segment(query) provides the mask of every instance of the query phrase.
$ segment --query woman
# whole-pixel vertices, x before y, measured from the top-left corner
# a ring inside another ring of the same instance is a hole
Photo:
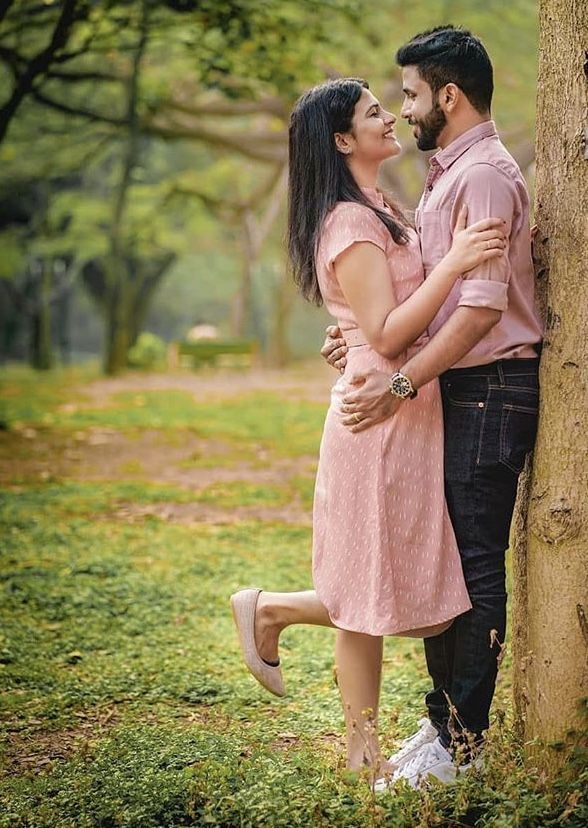
[[[457,218],[452,249],[424,282],[419,239],[400,209],[376,191],[380,163],[402,151],[394,133],[395,116],[383,110],[364,80],[342,79],[319,85],[302,96],[292,113],[290,127],[289,250],[297,283],[304,297],[326,305],[350,345],[345,373],[334,386],[321,444],[313,514],[313,592],[272,593],[243,589],[230,600],[246,664],[264,687],[280,696],[285,692],[277,653],[280,631],[296,622],[336,627],[336,672],[346,720],[348,769],[355,770],[370,764],[376,777],[392,770],[381,758],[377,725],[384,634],[426,637],[439,634],[471,606],[443,493],[443,436],[441,403],[437,381],[428,384],[390,420],[355,434],[342,424],[342,402],[351,375],[372,368],[394,374],[413,348],[421,348],[427,340],[426,330],[460,275],[487,260],[501,255],[505,245],[500,219],[486,219],[467,229],[464,209]]]

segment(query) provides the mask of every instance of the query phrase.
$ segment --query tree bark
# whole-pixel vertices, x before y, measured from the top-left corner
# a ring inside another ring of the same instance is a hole
[[[134,345],[143,329],[144,323],[155,293],[159,285],[176,258],[176,253],[167,253],[156,259],[152,258],[148,261],[141,260],[136,264],[137,272],[136,290],[134,291],[131,323],[130,330],[130,348]]]
[[[516,707],[523,719],[525,738],[541,745],[540,760],[546,767],[559,764],[574,744],[587,742],[586,698],[588,694],[588,436],[585,419],[588,408],[588,280],[585,276],[588,258],[588,57],[585,50],[588,27],[588,6],[584,0],[540,0],[540,52],[538,84],[536,210],[540,272],[545,274],[546,333],[541,368],[541,408],[526,525],[526,546],[519,543],[514,567],[519,579],[515,618],[516,674]]]
[[[239,287],[233,299],[231,314],[231,332],[234,337],[244,337],[248,331],[251,323],[252,287],[254,269],[260,258],[264,244],[278,216],[283,203],[287,182],[287,167],[284,165],[277,168],[275,177],[271,177],[269,192],[264,184],[240,212],[242,232],[242,267]],[[268,201],[262,214],[258,219],[253,211],[257,201],[268,196]]]
[[[14,0],[0,0],[0,23],[6,15],[10,8],[13,4]]]
[[[288,336],[289,323],[297,294],[286,258],[284,255],[275,267],[279,270],[275,290],[272,317],[270,321],[267,362],[270,367],[281,368],[288,364],[292,357]]]
[[[245,132],[238,135],[230,134],[226,131],[210,129],[204,126],[201,121],[181,122],[178,118],[174,119],[164,118],[159,114],[154,117],[147,116],[142,123],[143,133],[163,138],[169,141],[178,140],[187,140],[200,141],[213,147],[234,152],[251,159],[273,164],[285,162],[287,155],[287,138],[284,133],[256,132]]]
[[[51,301],[53,284],[53,262],[51,258],[43,258],[39,263],[38,295],[36,305],[32,315],[31,365],[38,370],[50,370],[53,364],[53,359],[51,333]]]
[[[134,54],[132,71],[129,78],[127,108],[128,132],[121,175],[115,199],[110,235],[110,252],[106,262],[107,292],[108,290],[104,366],[106,374],[116,374],[126,367],[128,351],[131,345],[131,315],[133,306],[131,276],[127,263],[126,248],[123,225],[128,201],[133,172],[139,157],[140,128],[137,108],[139,80],[141,63],[148,41],[148,32],[149,5],[148,0],[143,0],[142,15],[139,40]]]
[[[251,298],[253,271],[256,261],[254,216],[249,208],[241,213],[241,270],[238,288],[232,300],[230,329],[233,337],[242,338],[247,332],[251,311]]]
[[[65,46],[69,38],[79,10],[77,0],[63,0],[62,10],[54,29],[49,45],[30,60],[24,72],[17,76],[15,85],[9,99],[0,109],[0,143],[3,141],[11,121],[23,99],[32,91],[35,81],[47,71],[55,57]],[[4,4],[4,14],[8,9],[10,4]]]

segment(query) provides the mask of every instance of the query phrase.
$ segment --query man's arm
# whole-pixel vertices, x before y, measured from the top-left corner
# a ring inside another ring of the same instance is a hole
[[[482,340],[499,320],[508,303],[507,294],[510,277],[510,259],[504,256],[470,271],[463,279],[458,306],[442,327],[422,350],[402,366],[401,371],[409,377],[415,388],[422,386],[457,363]],[[513,220],[522,213],[515,185],[504,172],[487,163],[478,163],[464,171],[455,197],[454,212],[465,202],[468,206],[470,219],[477,220],[485,216],[500,216],[505,222],[509,237],[513,226]],[[357,390],[344,397],[344,411],[349,415],[342,421],[354,431],[360,431],[393,415],[402,403],[395,400],[389,389],[389,378],[380,372],[372,372],[368,375],[354,377]]]
[[[447,321],[426,346],[405,363],[400,370],[409,377],[415,388],[419,388],[456,364],[483,339],[500,319],[501,312],[492,308],[483,307],[459,306]]]
[[[443,326],[424,348],[402,366],[401,371],[408,376],[415,388],[421,387],[450,368],[471,350],[479,341],[485,337],[501,317],[501,312],[491,308],[459,306]],[[354,432],[359,432],[394,415],[402,403],[410,405],[410,400],[404,401],[390,393],[390,379],[388,374],[374,371],[361,376],[351,377],[350,382],[358,386],[358,390],[347,394],[343,399],[342,411],[347,415],[341,421]]]

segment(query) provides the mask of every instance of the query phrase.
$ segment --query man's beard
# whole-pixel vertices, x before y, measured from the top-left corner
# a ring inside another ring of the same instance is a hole
[[[421,119],[413,121],[419,129],[417,139],[417,146],[421,151],[433,150],[437,148],[437,141],[440,134],[447,123],[446,116],[438,103],[434,103],[432,109]]]

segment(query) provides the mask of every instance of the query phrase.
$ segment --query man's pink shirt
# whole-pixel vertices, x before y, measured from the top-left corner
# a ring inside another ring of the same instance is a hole
[[[416,227],[420,235],[425,278],[450,249],[457,216],[463,203],[468,206],[468,225],[486,217],[499,217],[505,219],[508,244],[504,257],[491,260],[469,272],[459,279],[443,306],[429,327],[429,332],[432,337],[459,306],[487,307],[502,311],[501,319],[482,340],[453,367],[460,368],[486,364],[501,359],[537,357],[537,353],[533,346],[542,340],[542,328],[535,304],[529,216],[529,199],[526,184],[518,166],[501,142],[492,121],[487,121],[467,131],[432,157],[424,191],[415,215]]]

